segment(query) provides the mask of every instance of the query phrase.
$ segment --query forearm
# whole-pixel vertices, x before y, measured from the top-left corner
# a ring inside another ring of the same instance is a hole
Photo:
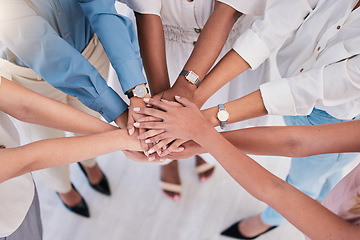
[[[197,106],[201,106],[217,91],[223,86],[237,76],[245,71],[250,67],[246,61],[239,55],[233,50],[230,50],[221,60],[210,72],[202,82],[198,89],[194,92],[194,102]]]
[[[224,46],[231,30],[237,20],[241,14],[231,7],[225,4],[217,2],[216,1],[214,11],[206,23],[190,56],[183,69],[188,71],[192,71],[198,75],[201,82],[204,79],[206,75],[215,62]],[[177,95],[191,99],[193,98],[193,94],[196,90],[196,87],[187,81],[184,76],[179,76],[176,81],[173,87],[173,95]],[[174,96],[169,96],[169,101]]]
[[[86,134],[97,133],[116,129],[115,127],[83,112],[60,102],[50,99],[16,84],[2,77],[2,83],[0,87],[0,109],[10,115],[22,121],[28,122],[77,133]]]
[[[135,143],[127,134],[125,130],[115,130],[108,132],[85,136],[51,139],[35,142],[21,147],[9,149],[3,149],[1,152],[0,163],[1,175],[0,182],[4,181],[13,177],[32,171],[50,167],[67,164],[84,160],[116,151],[123,150],[139,150]]]
[[[184,69],[194,71],[198,75],[200,80],[204,79],[206,75],[218,57],[227,39],[232,28],[237,20],[241,14],[231,7],[223,3],[216,2],[215,4],[214,11],[210,17],[207,21],[197,41],[190,57],[184,67]]]
[[[232,123],[267,115],[267,111],[264,105],[261,95],[260,90],[256,91],[236,100],[229,102],[224,105],[230,116],[227,122]],[[218,107],[216,106],[208,109],[202,110],[202,113],[206,120],[214,126],[219,126],[220,122],[217,118]]]
[[[140,50],[141,57],[142,57],[147,78],[152,95],[155,95],[164,91],[170,88],[170,84],[168,74],[166,59],[165,45],[165,41],[163,27],[161,19],[159,16],[151,14],[143,14],[135,13],[136,17]]]
[[[358,143],[360,140],[360,131],[358,127],[360,125],[360,121],[351,121],[347,122],[308,126],[301,126],[261,127],[247,128],[234,131],[224,132],[220,134],[239,149],[247,154],[279,156],[298,157],[302,157],[320,154],[346,152],[356,152],[360,151],[360,147]]]

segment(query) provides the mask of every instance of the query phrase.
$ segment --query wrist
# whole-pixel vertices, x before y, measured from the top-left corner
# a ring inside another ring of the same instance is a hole
[[[218,119],[217,117],[218,107],[211,107],[213,108],[204,109],[206,110],[201,110],[202,113],[207,122],[212,126],[215,127],[219,126],[221,123]]]

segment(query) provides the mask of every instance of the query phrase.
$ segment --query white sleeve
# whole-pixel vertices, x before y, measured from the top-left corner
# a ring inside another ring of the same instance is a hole
[[[267,0],[218,0],[216,1],[224,3],[230,6],[239,12],[246,14],[258,15],[259,16],[263,14],[266,7]]]
[[[294,77],[269,82],[259,86],[265,107],[270,115],[306,115],[310,114],[314,106],[318,103],[328,107],[341,105],[360,98],[360,73],[359,69],[360,63],[360,55],[352,58],[328,65],[319,69],[304,72]]]
[[[253,23],[253,25],[238,38],[233,45],[233,49],[249,64],[252,69],[256,69],[261,64],[287,39],[291,36],[294,31],[301,25],[306,17],[314,8],[318,0],[275,0],[274,3],[269,6],[262,17]]]
[[[160,16],[161,7],[162,5],[161,0],[120,0],[120,2],[124,3],[135,12],[137,12],[143,14],[154,14]]]

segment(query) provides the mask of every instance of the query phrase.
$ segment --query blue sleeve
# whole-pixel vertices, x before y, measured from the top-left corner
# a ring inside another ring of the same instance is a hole
[[[128,106],[118,95],[113,89],[109,87],[98,71],[75,49],[59,36],[46,21],[35,13],[31,8],[24,6],[23,2],[18,6],[11,0],[4,5],[0,11],[0,41],[4,43],[14,54],[39,75],[53,86],[69,95],[77,97],[82,103],[95,111],[99,112],[108,122],[115,120]],[[5,14],[10,11],[13,14]]]
[[[131,20],[124,16],[117,14],[114,0],[78,0],[93,30],[97,35],[104,48],[111,63],[116,72],[124,93],[125,92],[139,84],[146,83],[145,77],[142,72],[142,61],[139,54],[139,46],[135,30]]]

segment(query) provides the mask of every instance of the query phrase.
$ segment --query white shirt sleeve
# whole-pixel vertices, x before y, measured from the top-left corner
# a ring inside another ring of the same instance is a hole
[[[296,76],[266,83],[260,86],[261,93],[265,107],[270,115],[309,115],[317,102],[325,106],[336,106],[347,103],[356,99],[360,98],[360,72],[357,67],[360,66],[360,55],[352,58],[328,65],[324,67],[304,72]]]
[[[318,0],[275,0],[274,3],[269,6],[262,17],[253,23],[250,29],[244,32],[234,43],[233,48],[250,66],[252,69],[256,69],[261,64],[287,39],[291,36],[294,31],[301,25],[306,17],[314,8]]]
[[[161,0],[120,0],[120,2],[124,3],[135,12],[137,12],[143,14],[154,14],[160,16],[161,7],[162,5]]]
[[[259,16],[263,14],[266,6],[267,0],[218,0],[216,1],[224,3],[230,6],[239,12],[246,14],[258,15]]]

